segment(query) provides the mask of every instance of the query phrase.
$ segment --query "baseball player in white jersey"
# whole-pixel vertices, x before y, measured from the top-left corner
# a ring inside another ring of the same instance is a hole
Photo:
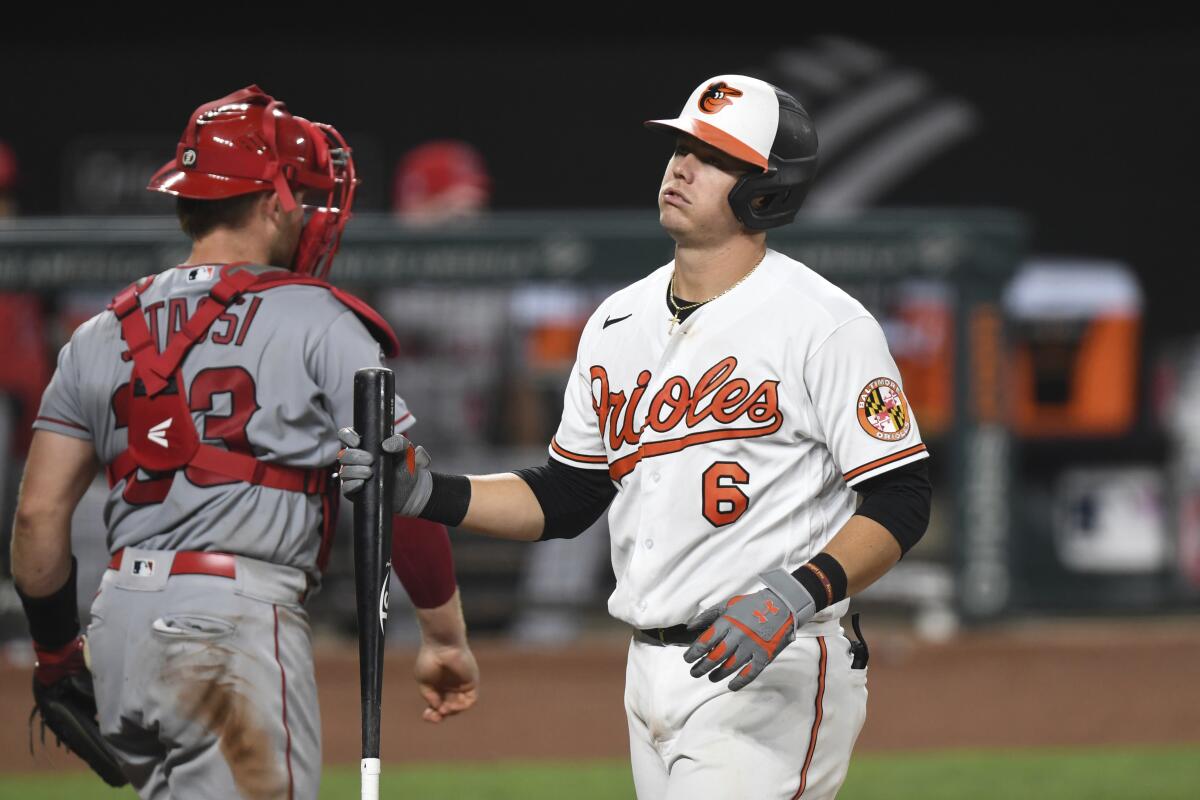
[[[792,221],[816,169],[816,137],[806,112],[790,95],[758,79],[724,74],[697,86],[678,118],[647,123],[675,134],[677,143],[659,190],[660,222],[676,243],[675,260],[603,301],[584,329],[547,466],[507,474],[469,477],[432,473],[424,449],[394,475],[402,512],[508,538],[529,540],[578,535],[609,505],[612,563],[617,582],[608,610],[632,627],[625,697],[635,783],[639,798],[830,798],[841,786],[866,710],[866,647],[845,637],[839,624],[852,596],[885,573],[924,532],[931,502],[924,445],[880,327],[862,305],[804,265],[766,247],[765,229]],[[351,494],[370,473],[374,455],[357,449],[354,431],[343,431],[342,486]],[[389,452],[412,446],[398,435],[384,443]]]
[[[395,334],[367,305],[324,281],[349,213],[356,181],[348,147],[333,128],[292,116],[281,103],[253,86],[196,109],[173,159],[152,180],[149,188],[177,195],[180,223],[194,242],[188,262],[130,285],[106,310],[80,327],[60,353],[57,371],[42,400],[13,532],[13,568],[38,655],[33,688],[45,722],[110,783],[131,782],[142,797],[316,798],[321,762],[319,712],[305,599],[319,583],[335,529],[337,491],[330,477],[337,450],[334,432],[351,418],[354,371],[380,364],[380,347],[395,351]],[[429,722],[470,708],[479,675],[466,640],[445,526],[422,522],[395,537],[396,570],[413,599],[425,638],[416,669]],[[102,464],[111,486],[105,514],[111,560],[94,603],[85,647],[77,615],[69,530],[72,511]],[[413,420],[398,397],[396,431],[410,427]]]

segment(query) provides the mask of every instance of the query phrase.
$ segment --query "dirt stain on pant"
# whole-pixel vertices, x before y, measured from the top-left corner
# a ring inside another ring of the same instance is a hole
[[[270,734],[263,726],[256,709],[244,692],[240,691],[238,678],[229,674],[227,659],[221,659],[218,663],[181,665],[172,671],[171,680],[179,686],[178,697],[182,713],[203,726],[218,738],[218,746],[231,772],[234,781],[243,797],[286,800],[290,795],[287,774],[277,760],[275,747]],[[223,648],[210,646],[207,650],[214,655],[213,651],[227,651]]]

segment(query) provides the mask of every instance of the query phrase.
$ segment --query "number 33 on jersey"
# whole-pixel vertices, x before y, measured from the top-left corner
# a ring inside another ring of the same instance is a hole
[[[573,466],[607,470],[619,489],[609,516],[618,588],[609,602],[612,614],[640,628],[677,624],[712,603],[755,588],[756,575],[779,566],[795,567],[813,557],[854,511],[854,484],[928,456],[880,327],[861,304],[801,264],[770,249],[761,266],[740,287],[698,309],[671,332],[665,300],[672,263],[605,300],[586,326],[565,398],[563,419],[551,446],[551,456]],[[603,326],[605,318],[631,315],[621,325]]]

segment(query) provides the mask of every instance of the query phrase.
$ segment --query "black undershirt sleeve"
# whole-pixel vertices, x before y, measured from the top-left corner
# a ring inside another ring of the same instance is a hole
[[[530,487],[542,508],[546,523],[540,539],[574,538],[592,525],[607,508],[617,492],[606,470],[571,467],[551,458],[543,466],[515,471]],[[893,470],[854,487],[863,499],[856,513],[878,522],[894,536],[904,554],[920,540],[928,525],[932,493],[927,464],[924,460]]]
[[[545,526],[539,539],[574,538],[590,527],[609,506],[617,491],[606,469],[590,469],[568,466],[550,457],[545,466],[513,471],[530,486],[541,507],[545,518]]]
[[[888,530],[901,546],[902,555],[918,542],[925,532],[929,522],[932,492],[926,458],[862,482],[854,487],[863,500],[855,513],[873,520]]]

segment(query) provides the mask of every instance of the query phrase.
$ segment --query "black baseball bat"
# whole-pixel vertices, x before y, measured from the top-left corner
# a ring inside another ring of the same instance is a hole
[[[372,478],[366,481],[354,506],[354,540],[357,619],[358,623],[362,735],[361,796],[364,800],[377,800],[380,772],[380,733],[384,631],[388,607],[388,590],[391,568],[391,531],[393,504],[390,476],[394,467],[394,456],[382,453],[381,442],[392,434],[394,415],[394,375],[390,369],[366,368],[356,371],[354,383],[354,426],[361,438],[360,448],[377,455]]]

